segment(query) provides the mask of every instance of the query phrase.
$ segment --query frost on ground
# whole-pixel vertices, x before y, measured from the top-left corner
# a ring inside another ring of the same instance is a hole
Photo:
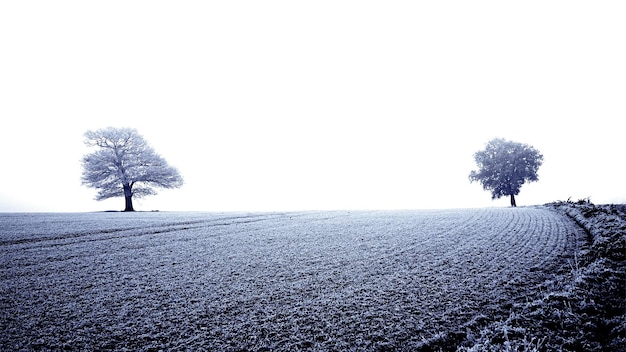
[[[506,320],[496,321],[482,331],[470,346],[460,348],[466,351],[626,351],[626,205],[595,205],[585,201],[573,202],[558,202],[545,205],[574,220],[588,234],[585,244],[569,264],[570,269],[553,280],[546,281],[539,297],[524,304],[515,304]]]
[[[571,339],[578,339],[577,344],[584,344],[586,350],[610,351],[626,351],[626,205],[595,205],[588,202],[580,201],[576,203],[568,202],[551,203],[547,205],[571,218],[588,232],[588,245],[580,255],[573,270],[575,282],[565,290],[548,298],[548,310],[557,311],[565,306],[570,317],[562,319],[573,333],[578,326],[578,334],[571,337]]]
[[[542,349],[554,342],[545,339],[558,335],[565,316],[546,315],[531,307],[547,300],[560,300],[564,285],[583,279],[583,274],[567,282],[586,243],[586,234],[569,218],[542,207],[537,208],[380,212],[223,213],[103,213],[81,214],[0,214],[0,350],[114,350],[118,351],[199,350],[261,351],[300,350],[454,350],[521,346]],[[524,319],[544,319],[546,330],[533,331]]]

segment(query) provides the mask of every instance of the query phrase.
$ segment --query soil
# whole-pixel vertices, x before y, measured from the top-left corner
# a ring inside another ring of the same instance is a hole
[[[313,212],[283,213],[176,213],[0,214],[0,350],[107,350],[126,351],[193,350],[260,351],[326,350],[499,351],[597,350],[621,351],[625,345],[624,300],[624,208],[563,202],[537,207],[427,211]]]

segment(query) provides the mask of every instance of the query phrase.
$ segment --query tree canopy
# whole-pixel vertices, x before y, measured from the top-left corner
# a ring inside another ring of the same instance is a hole
[[[499,138],[496,138],[488,142],[484,150],[479,151],[474,154],[474,158],[479,170],[470,172],[469,178],[471,182],[480,182],[485,190],[491,191],[492,199],[498,199],[504,196],[511,196],[511,206],[516,206],[515,195],[519,194],[522,185],[526,182],[533,182],[538,180],[538,170],[543,162],[543,155],[537,150],[531,146]]]
[[[183,180],[177,169],[171,166],[159,155],[153,149],[135,129],[127,128],[114,128],[111,127],[94,131],[86,131],[85,136],[85,144],[99,149],[83,157],[82,162],[83,167],[82,184],[98,190],[95,200],[102,200],[114,197],[125,197],[125,211],[133,211],[132,197],[142,197],[156,194],[155,188],[176,188],[182,186]]]

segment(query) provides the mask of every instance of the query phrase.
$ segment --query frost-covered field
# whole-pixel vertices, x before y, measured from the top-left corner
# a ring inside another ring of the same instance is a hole
[[[534,300],[575,264],[575,256],[586,235],[571,219],[541,207],[431,211],[254,213],[167,213],[0,214],[0,350],[244,350],[453,350],[462,345],[470,346],[475,336],[493,324],[508,319],[513,306]]]

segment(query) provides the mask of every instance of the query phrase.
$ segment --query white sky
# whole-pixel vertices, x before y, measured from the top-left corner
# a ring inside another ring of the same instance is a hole
[[[137,210],[274,210],[452,208],[508,205],[508,199],[493,201],[478,183],[470,184],[467,176],[475,166],[472,155],[494,136],[530,144],[545,155],[538,182],[522,186],[517,205],[541,204],[550,201],[590,197],[594,203],[626,202],[624,122],[626,104],[626,1],[321,1],[0,1],[0,157],[0,211],[91,211],[123,208],[123,199],[94,202],[95,190],[81,186],[81,156],[91,151],[82,144],[84,131],[110,126],[136,128],[169,163],[179,169],[187,184],[134,202]]]

